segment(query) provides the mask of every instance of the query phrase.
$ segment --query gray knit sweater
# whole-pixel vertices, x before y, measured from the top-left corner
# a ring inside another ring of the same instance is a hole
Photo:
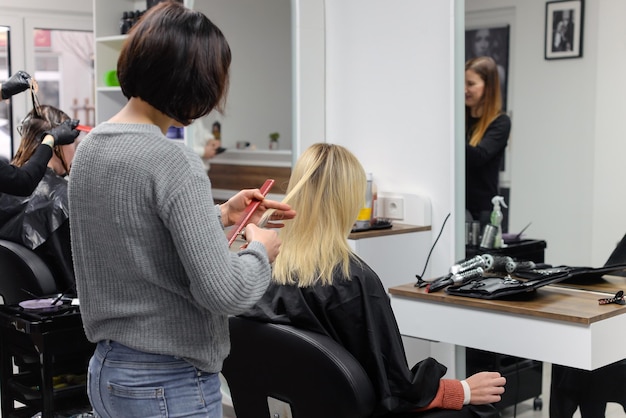
[[[271,271],[264,245],[253,241],[245,250],[235,253],[230,251],[202,162],[192,151],[169,140],[153,125],[103,123],[97,127],[80,143],[73,162],[69,188],[70,218],[72,248],[83,323],[88,339],[93,342],[108,339],[142,351],[179,356],[206,372],[219,372],[230,348],[227,316],[245,311],[261,298],[269,283]]]

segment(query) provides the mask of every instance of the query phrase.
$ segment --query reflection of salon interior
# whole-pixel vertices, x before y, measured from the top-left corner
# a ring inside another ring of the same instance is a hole
[[[555,265],[601,266],[626,230],[626,217],[620,211],[626,204],[626,196],[619,191],[619,179],[623,178],[626,128],[622,122],[626,107],[626,84],[622,73],[626,65],[626,28],[619,19],[626,14],[626,1],[584,2],[584,56],[575,59],[545,60],[546,0],[494,0],[380,2],[373,0],[249,0],[233,14],[227,6],[236,0],[187,0],[217,23],[229,41],[233,54],[229,95],[223,115],[208,114],[202,122],[209,130],[214,121],[221,122],[221,146],[227,150],[211,159],[209,173],[216,202],[225,200],[237,189],[260,186],[266,177],[276,178],[275,194],[282,195],[294,159],[313,142],[328,141],[348,147],[374,176],[381,195],[397,196],[418,195],[427,197],[430,220],[429,230],[420,232],[418,243],[402,248],[412,255],[397,258],[398,250],[377,243],[385,240],[369,237],[360,241],[373,247],[372,255],[392,267],[391,271],[413,272],[392,278],[408,283],[428,264],[425,275],[433,277],[445,274],[453,263],[465,256],[463,207],[464,189],[462,95],[465,24],[469,28],[510,26],[507,111],[511,114],[513,127],[500,180],[509,209],[505,214],[505,232],[517,233],[531,222],[523,237],[546,240],[545,261]],[[101,50],[95,57],[94,65],[81,72],[99,77],[116,66],[112,51],[120,45],[119,18],[122,12],[144,3],[113,0],[105,2],[111,13],[97,13],[101,0],[74,2],[55,0],[35,0],[19,5],[1,0],[0,26],[11,26],[17,18],[20,29],[10,35],[12,46],[41,21],[65,25],[67,30],[89,28]],[[88,82],[79,94],[64,94],[61,106],[88,122],[91,105],[95,107],[95,125],[108,119],[118,104],[115,89],[96,79],[93,86]],[[410,338],[406,346],[411,361],[433,355],[448,367],[448,376],[459,377],[465,367],[456,346]],[[517,418],[548,417],[549,379],[542,381],[543,411],[532,411],[532,399],[518,405]],[[11,69],[23,68],[34,73],[34,47],[24,47],[29,37],[11,57]],[[14,97],[12,126],[31,109],[26,97]],[[416,212],[407,204],[399,222],[413,223]],[[189,139],[193,126],[174,133],[183,143]],[[270,149],[270,133],[280,133],[278,149]],[[0,66],[9,52],[0,41]],[[85,92],[94,90],[96,98],[85,103]],[[610,409],[608,417],[624,416],[622,411]],[[512,417],[514,412],[507,408],[502,417]],[[0,142],[5,131],[0,118]],[[523,344],[537,344],[532,337]],[[550,377],[546,364],[542,372]]]
[[[510,0],[499,2],[497,7],[489,0],[465,0],[465,23],[467,28],[510,26],[510,36],[507,109],[513,122],[504,169],[500,177],[501,187],[509,190],[508,233],[517,233],[530,223],[523,236],[545,240],[547,246],[543,252],[547,263],[580,266],[602,267],[626,231],[626,218],[613,208],[622,207],[626,202],[617,190],[622,164],[619,157],[626,152],[626,146],[619,138],[626,132],[620,121],[625,107],[621,98],[626,91],[619,68],[624,66],[624,47],[616,39],[626,35],[620,20],[626,11],[623,5],[586,1],[579,28],[582,32],[582,58],[546,60],[545,56],[554,46],[552,28],[544,28],[549,17],[555,17],[554,26],[582,1],[556,3],[541,1]],[[551,381],[550,364],[544,363],[541,387],[544,411],[522,412],[518,409],[518,417],[547,417]],[[608,402],[606,417],[624,417],[624,410],[618,403]],[[547,15],[546,5],[557,6],[557,12]],[[572,15],[578,20],[583,11],[577,8]]]

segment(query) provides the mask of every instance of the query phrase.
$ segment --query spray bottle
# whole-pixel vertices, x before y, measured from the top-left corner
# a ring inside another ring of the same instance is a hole
[[[494,248],[501,248],[505,246],[502,236],[502,231],[501,224],[503,219],[503,215],[501,209],[501,205],[506,208],[507,206],[502,196],[496,196],[492,198],[493,210],[491,214],[490,220],[491,224],[497,228],[496,234],[494,240]]]

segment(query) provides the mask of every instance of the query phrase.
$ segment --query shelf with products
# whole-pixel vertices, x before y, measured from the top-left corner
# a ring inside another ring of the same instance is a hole
[[[108,119],[118,111],[126,103],[126,99],[123,95],[119,86],[113,86],[107,85],[107,77],[108,72],[116,70],[118,57],[124,40],[127,35],[120,35],[101,38],[96,38],[96,57],[95,61],[96,93],[96,123],[100,123]]]
[[[117,62],[123,43],[127,36],[126,34],[112,37],[96,38],[95,45],[96,58],[95,69],[97,77],[96,82],[96,87],[110,87],[106,81],[106,75],[109,71],[116,70]]]
[[[125,12],[136,11],[146,11],[148,3],[155,3],[144,0],[111,0],[105,1],[93,0],[93,8],[95,47],[95,77],[96,93],[95,106],[96,124],[106,121],[118,112],[127,102],[119,86],[112,85],[109,73],[116,70],[120,52],[127,35],[122,34],[122,18]],[[184,139],[173,139],[182,143]],[[186,6],[189,1],[185,1]],[[189,134],[185,131],[185,136]]]
[[[126,101],[119,86],[110,86],[107,82],[107,73],[116,70],[117,62],[123,43],[127,36],[121,34],[120,29],[121,19],[125,11],[146,9],[146,1],[118,0],[110,0],[106,2],[94,0],[94,16],[95,54],[96,114],[96,124],[106,121],[123,107]]]
[[[95,38],[110,37],[120,35],[120,22],[124,12],[127,11],[145,10],[147,6],[146,0],[107,0],[109,1],[93,0]]]

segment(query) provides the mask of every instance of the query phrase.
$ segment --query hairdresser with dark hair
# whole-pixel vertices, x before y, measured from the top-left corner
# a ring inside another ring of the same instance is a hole
[[[474,220],[488,221],[489,215],[492,208],[492,197],[499,195],[498,181],[500,167],[511,129],[511,120],[502,110],[502,104],[500,84],[497,65],[491,57],[482,56],[471,59],[465,65],[466,142],[466,208]]]
[[[78,122],[69,120],[43,133],[43,140],[26,164],[21,167],[17,167],[6,162],[0,160],[0,193],[4,193],[21,196],[30,196],[45,174],[48,162],[53,155],[53,147],[70,144],[74,142],[79,133],[75,128]],[[0,85],[3,100],[28,89],[34,81],[29,74],[23,71],[19,71],[10,78]]]
[[[82,319],[87,338],[98,345],[88,367],[88,395],[97,417],[222,417],[219,371],[230,349],[228,315],[243,312],[261,298],[271,279],[271,263],[278,254],[281,241],[275,231],[248,224],[245,228],[246,247],[237,252],[229,250],[224,228],[239,221],[250,201],[262,201],[250,220],[257,223],[268,208],[278,209],[273,219],[289,219],[296,215],[287,204],[265,200],[258,189],[243,190],[222,205],[214,205],[209,179],[200,158],[192,149],[178,145],[164,136],[169,126],[187,126],[194,120],[222,108],[229,80],[230,48],[221,31],[203,14],[173,2],[162,2],[149,9],[131,30],[120,52],[117,69],[120,86],[128,102],[115,116],[93,129],[79,144],[73,163],[69,190],[71,242]]]

